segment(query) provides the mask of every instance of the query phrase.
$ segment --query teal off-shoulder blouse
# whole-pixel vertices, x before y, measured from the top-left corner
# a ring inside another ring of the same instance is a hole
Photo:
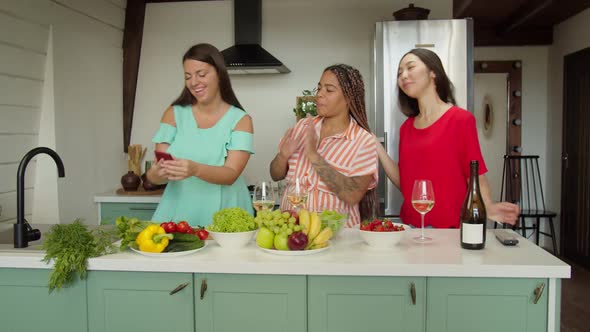
[[[215,166],[223,166],[229,150],[240,150],[253,154],[253,135],[247,132],[234,130],[236,125],[246,113],[233,105],[214,126],[206,129],[199,128],[190,106],[174,106],[174,112],[176,127],[162,122],[151,142],[157,143],[166,143],[170,144],[167,152],[179,159],[189,159],[199,163]],[[253,210],[250,194],[241,175],[232,185],[220,185],[207,182],[196,177],[192,177],[179,181],[169,181],[158,207],[151,220],[160,222],[185,220],[193,226],[204,226],[211,223],[213,214],[223,208],[230,207],[240,207],[252,214]]]

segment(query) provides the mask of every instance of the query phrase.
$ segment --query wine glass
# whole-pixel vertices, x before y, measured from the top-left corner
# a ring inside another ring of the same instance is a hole
[[[272,181],[261,181],[256,184],[254,190],[253,201],[253,205],[254,209],[258,212],[264,210],[271,211],[274,209],[276,198],[276,187]]]
[[[411,200],[412,205],[417,212],[421,214],[421,236],[413,238],[415,241],[423,243],[432,241],[432,238],[424,236],[424,220],[425,214],[429,212],[433,208],[435,200],[433,188],[431,180],[417,179],[414,183]]]
[[[307,200],[308,196],[308,192],[307,183],[303,177],[297,177],[291,181],[288,186],[287,191],[287,197],[290,203],[295,209],[298,212],[302,207],[306,205]]]

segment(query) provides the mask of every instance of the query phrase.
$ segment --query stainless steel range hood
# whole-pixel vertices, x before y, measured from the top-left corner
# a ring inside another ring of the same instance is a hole
[[[261,0],[234,0],[234,23],[235,45],[228,48],[222,51],[226,64],[228,70],[230,74],[266,74],[289,73],[290,71],[283,63],[261,47]]]

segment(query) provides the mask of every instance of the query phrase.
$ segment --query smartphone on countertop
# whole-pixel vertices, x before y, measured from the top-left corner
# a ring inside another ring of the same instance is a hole
[[[498,229],[496,230],[495,231],[495,235],[499,242],[504,245],[507,246],[513,246],[517,245],[519,241],[518,240],[516,236],[512,231],[505,229]]]
[[[169,153],[160,151],[155,151],[156,160],[159,161],[163,159],[164,160],[173,160],[173,157]]]

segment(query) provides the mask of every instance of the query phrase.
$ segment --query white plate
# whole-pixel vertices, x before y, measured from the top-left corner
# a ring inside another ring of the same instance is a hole
[[[192,254],[197,252],[207,247],[208,243],[207,241],[204,241],[204,246],[196,249],[178,252],[160,253],[143,252],[139,250],[129,247],[131,250],[142,255],[150,257],[155,257],[166,258],[183,256]]]
[[[264,252],[276,255],[285,256],[303,256],[310,255],[322,252],[330,248],[331,244],[323,248],[310,250],[283,250],[269,249],[263,248],[259,246],[256,244],[257,247]]]

